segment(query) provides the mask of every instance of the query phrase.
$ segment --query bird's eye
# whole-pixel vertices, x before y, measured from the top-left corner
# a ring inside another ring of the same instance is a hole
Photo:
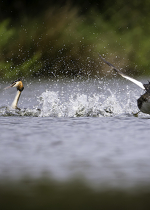
[[[12,87],[14,87],[16,84],[16,82],[13,82],[11,86]]]

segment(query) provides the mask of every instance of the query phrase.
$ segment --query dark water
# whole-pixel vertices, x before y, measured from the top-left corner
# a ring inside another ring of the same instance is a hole
[[[6,106],[10,105],[15,94],[15,89],[10,89],[6,91],[1,91],[1,103],[0,120],[0,131],[1,135],[0,146],[0,180],[16,181],[28,177],[33,180],[43,177],[57,181],[67,181],[71,179],[79,179],[94,189],[103,189],[114,188],[125,189],[137,187],[144,187],[150,184],[150,116],[145,114],[140,113],[138,117],[134,117],[133,113],[137,112],[136,100],[143,92],[133,84],[120,80],[110,80],[106,81],[98,80],[81,81],[77,80],[62,80],[60,81],[37,81],[30,84],[24,82],[25,88],[21,96],[19,103],[20,108],[26,107],[28,109],[20,111],[6,110]],[[41,113],[36,109],[41,108]]]

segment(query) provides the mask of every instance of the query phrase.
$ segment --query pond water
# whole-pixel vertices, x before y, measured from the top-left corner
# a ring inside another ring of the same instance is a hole
[[[38,178],[44,176],[58,180],[68,180],[74,178],[81,178],[89,184],[93,186],[129,187],[136,186],[143,186],[150,183],[150,116],[142,113],[136,117],[132,114],[138,112],[137,104],[136,100],[143,92],[140,88],[125,80],[119,78],[111,80],[96,79],[83,81],[78,79],[70,80],[65,79],[42,81],[43,80],[30,82],[24,81],[24,88],[18,106],[22,109],[16,112],[8,108],[13,100],[16,90],[13,88],[3,91],[7,84],[1,84],[0,119],[0,180],[6,179],[17,180],[27,176],[33,178]]]

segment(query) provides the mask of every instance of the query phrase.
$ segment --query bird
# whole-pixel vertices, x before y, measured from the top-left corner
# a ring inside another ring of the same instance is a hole
[[[17,92],[15,97],[11,105],[11,108],[17,110],[18,109],[19,110],[21,109],[17,107],[19,99],[23,90],[24,90],[24,87],[22,82],[21,79],[18,79],[16,80],[9,86],[3,89],[7,89],[12,87],[16,87],[17,88]]]
[[[148,84],[144,84],[141,82],[133,78],[128,76],[123,73],[113,65],[107,61],[99,54],[99,57],[109,66],[117,73],[128,80],[134,83],[145,91],[145,93],[144,94],[140,96],[141,97],[137,99],[137,105],[140,111],[137,114],[141,111],[142,112],[148,114],[150,114],[150,81]]]

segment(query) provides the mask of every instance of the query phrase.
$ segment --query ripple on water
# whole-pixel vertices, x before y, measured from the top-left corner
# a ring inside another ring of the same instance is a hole
[[[38,100],[38,105],[32,104],[32,108],[17,110],[11,110],[4,106],[0,108],[0,131],[1,135],[0,146],[0,178],[6,178],[17,179],[26,175],[35,178],[44,175],[60,180],[69,179],[73,177],[82,177],[90,183],[97,185],[102,184],[114,186],[127,186],[150,183],[150,168],[149,153],[150,149],[149,132],[150,116],[141,113],[138,118],[134,117],[132,113],[138,111],[136,104],[136,97],[137,93],[135,89],[129,90],[123,86],[122,89],[127,90],[127,94],[124,94],[120,91],[104,89],[102,92],[94,86],[87,86],[86,91],[78,84],[78,91],[72,88],[64,90],[52,89],[46,91],[42,91]],[[37,109],[38,106],[41,110]]]

